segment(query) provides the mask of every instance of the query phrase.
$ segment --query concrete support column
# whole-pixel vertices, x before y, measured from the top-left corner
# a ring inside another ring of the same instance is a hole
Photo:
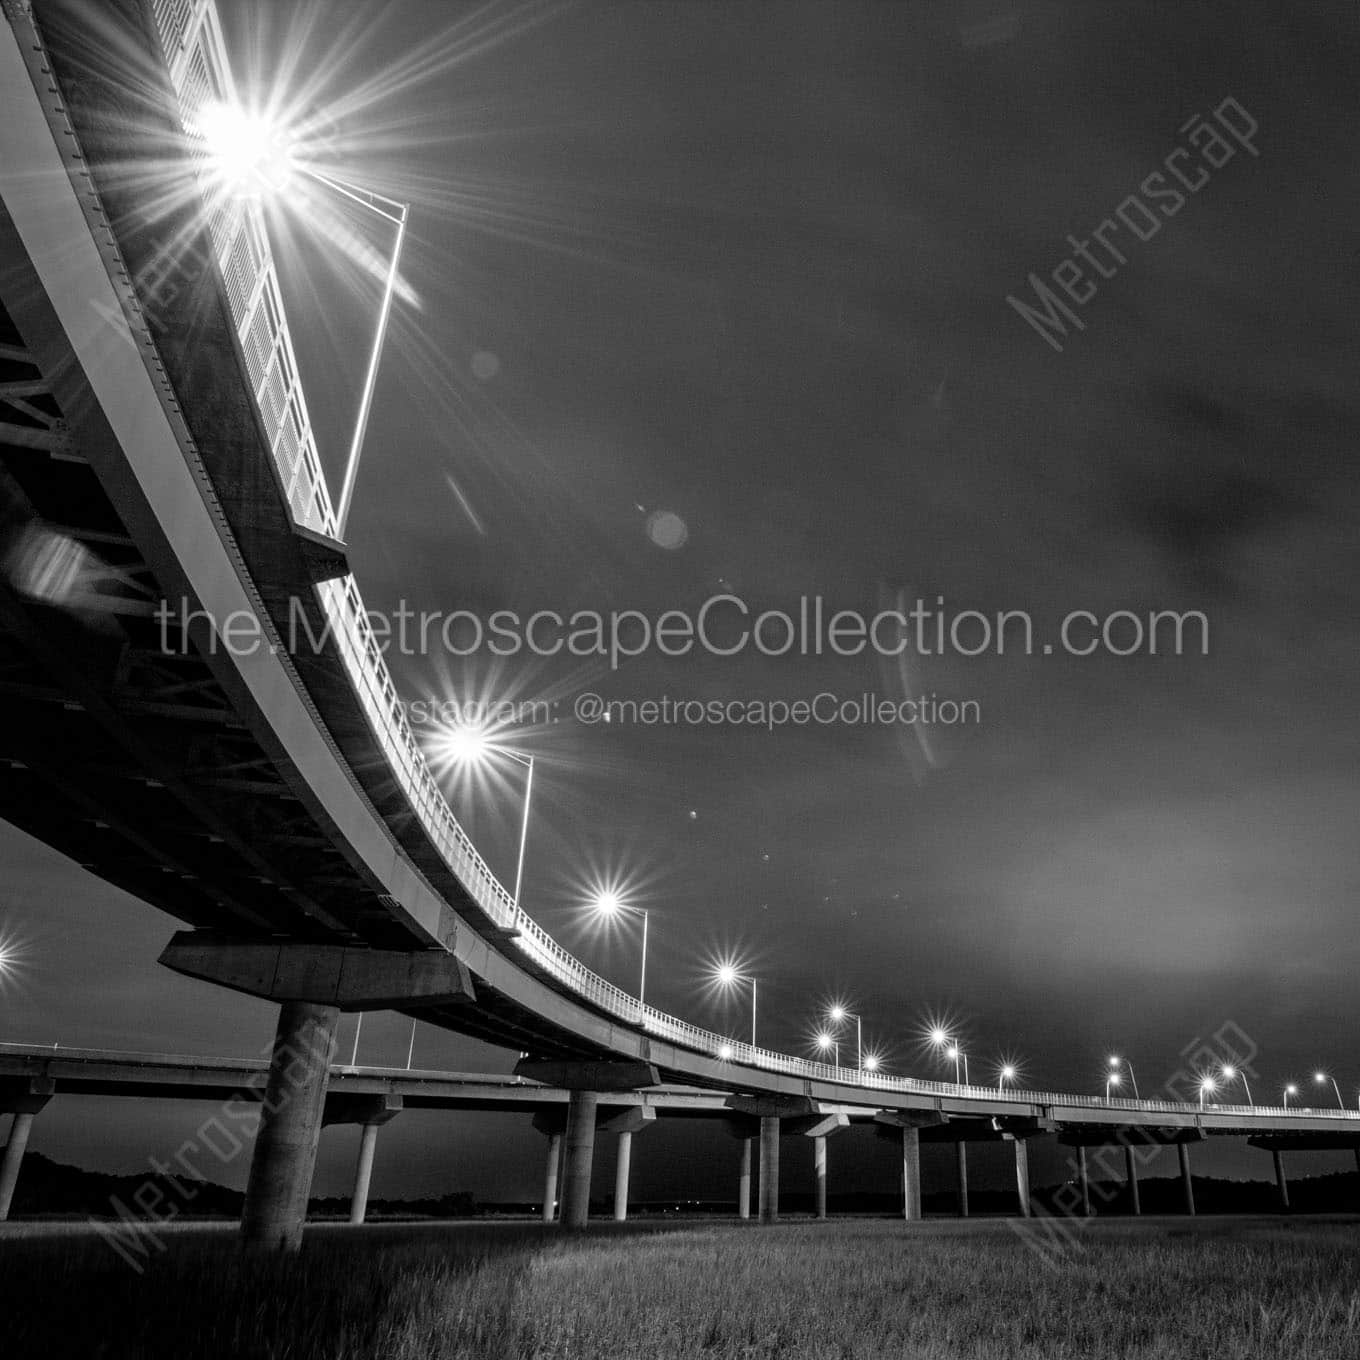
[[[566,1167],[561,1218],[562,1226],[567,1229],[585,1229],[588,1220],[596,1127],[596,1118],[599,1096],[595,1091],[577,1089],[570,1092],[565,1139],[566,1145]]]
[[[542,1222],[551,1224],[554,1220],[557,1196],[559,1172],[559,1161],[563,1137],[562,1133],[550,1133],[548,1137],[548,1147],[543,1192]]]
[[[8,1138],[0,1164],[0,1222],[6,1221],[8,1216],[34,1117],[33,1112],[14,1112]]]
[[[923,1213],[920,1173],[920,1143],[919,1128],[903,1127],[901,1131],[902,1152],[903,1218],[908,1221],[922,1219]]]
[[[762,1116],[760,1126],[760,1176],[759,1180],[760,1220],[761,1224],[773,1224],[779,1220],[779,1181],[780,1119],[776,1116]]]
[[[1016,1138],[1014,1144],[1016,1181],[1020,1214],[1023,1218],[1031,1216],[1029,1167],[1026,1141],[1022,1138]]]
[[[1283,1151],[1277,1148],[1272,1153],[1279,1206],[1282,1211],[1288,1211],[1290,1207],[1288,1187],[1283,1159]]]
[[[741,1149],[737,1209],[739,1219],[746,1220],[750,1219],[751,1204],[752,1156],[753,1138],[744,1137],[740,1139]]]
[[[626,1220],[629,1188],[632,1134],[630,1131],[620,1131],[617,1136],[617,1150],[614,1201],[614,1221],[622,1222]]]
[[[364,1123],[361,1129],[361,1136],[353,1189],[349,1221],[353,1225],[361,1224],[365,1221],[378,1129],[378,1123]]]
[[[823,1220],[827,1218],[827,1139],[824,1135],[813,1138],[815,1193],[816,1217]]]
[[[1086,1148],[1078,1145],[1077,1152],[1079,1179],[1083,1217],[1091,1217],[1091,1207]]]
[[[1183,1142],[1177,1144],[1178,1155],[1186,1209],[1187,1215],[1194,1216],[1196,1212],[1189,1156],[1189,1145]]]
[[[262,1118],[253,1154],[242,1220],[243,1237],[247,1243],[292,1251],[300,1247],[322,1121],[329,1065],[332,1060],[338,1009],[332,1005],[287,1001],[281,1004],[263,1106]]]
[[[1131,1213],[1136,1216],[1141,1216],[1141,1207],[1138,1177],[1137,1164],[1133,1147],[1127,1143],[1124,1148],[1125,1153],[1126,1175],[1130,1199]]]
[[[955,1143],[956,1151],[958,1200],[958,1212],[960,1217],[969,1217],[967,1149],[966,1143],[961,1139]]]

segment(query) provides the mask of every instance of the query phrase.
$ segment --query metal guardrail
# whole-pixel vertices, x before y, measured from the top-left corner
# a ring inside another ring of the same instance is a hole
[[[959,1098],[1180,1113],[1198,1106],[1172,1101],[1106,1101],[1095,1097],[966,1086],[839,1067],[755,1047],[697,1027],[643,1003],[589,969],[522,911],[480,855],[445,800],[407,718],[353,576],[322,583],[317,590],[331,630],[370,725],[422,826],[471,897],[494,923],[520,932],[513,945],[531,962],[597,1008],[648,1034],[732,1065],[861,1088],[932,1093]],[[262,210],[252,199],[205,195],[210,234],[249,379],[292,514],[298,524],[334,538],[337,522],[322,472],[286,320]],[[180,103],[181,120],[191,135],[207,102],[235,98],[231,73],[213,0],[147,0]],[[1219,1112],[1261,1113],[1265,1107],[1214,1106]],[[1360,1120],[1360,1112],[1335,1111],[1336,1117]]]

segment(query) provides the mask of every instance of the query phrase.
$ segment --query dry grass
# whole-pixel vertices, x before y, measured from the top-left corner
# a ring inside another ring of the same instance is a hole
[[[177,1232],[139,1275],[88,1233],[0,1235],[0,1296],[6,1353],[55,1357],[285,1357],[289,1360],[425,1360],[545,1360],[785,1357],[789,1360],[965,1360],[1167,1360],[1211,1356],[1218,1360],[1328,1359],[1360,1355],[1360,1265],[1353,1224],[1201,1221],[1193,1227],[1167,1220],[1095,1225],[1053,1265],[1002,1222],[788,1224],[772,1230],[724,1225],[619,1232],[604,1227],[578,1239],[528,1226],[315,1229],[298,1259],[241,1256],[230,1232]]]

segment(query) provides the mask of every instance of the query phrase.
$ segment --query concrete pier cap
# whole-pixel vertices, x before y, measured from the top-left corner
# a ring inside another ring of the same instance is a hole
[[[300,942],[248,940],[205,931],[177,931],[158,960],[173,971],[266,999],[334,1006],[343,1011],[363,1011],[469,1002],[476,1000],[470,971],[453,955],[439,950],[385,950]]]

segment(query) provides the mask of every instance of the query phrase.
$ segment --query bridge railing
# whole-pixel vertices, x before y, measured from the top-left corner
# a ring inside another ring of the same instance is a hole
[[[648,1006],[591,970],[521,911],[459,824],[431,771],[406,714],[355,580],[351,576],[322,583],[317,589],[333,635],[376,739],[422,826],[471,897],[494,923],[519,931],[514,944],[525,958],[596,1008],[652,1036],[736,1066],[744,1065],[794,1077],[889,1090],[906,1090],[980,1099],[1184,1112],[1186,1102],[1106,1102],[1098,1098],[959,1085],[834,1066],[741,1043]],[[291,512],[298,524],[334,538],[337,528],[289,335],[263,212],[258,201],[213,192],[205,180],[203,196],[209,231],[248,377]],[[214,0],[145,0],[162,44],[190,145],[205,105],[235,96]]]

